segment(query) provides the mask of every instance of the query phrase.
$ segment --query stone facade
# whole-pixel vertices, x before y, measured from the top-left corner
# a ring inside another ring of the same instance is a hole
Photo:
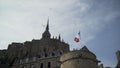
[[[102,63],[101,65],[100,63],[99,68],[104,68]]]
[[[99,62],[96,58],[95,54],[94,54],[90,51],[89,51],[85,45],[82,49],[78,50],[70,51],[69,49],[69,45],[63,41],[61,41],[61,37],[60,36],[57,38],[51,38],[51,35],[49,31],[49,20],[48,20],[46,28],[43,34],[42,33],[42,38],[37,40],[33,39],[32,41],[27,41],[23,43],[20,43],[14,42],[10,44],[9,45],[7,50],[1,50],[0,53],[0,68],[98,68],[98,62]]]
[[[118,62],[116,68],[120,68],[120,52],[119,49],[116,53],[116,55]]]

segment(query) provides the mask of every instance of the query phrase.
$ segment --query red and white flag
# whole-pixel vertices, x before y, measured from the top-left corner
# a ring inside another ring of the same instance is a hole
[[[77,32],[79,33],[75,36],[74,41],[78,43],[80,40],[80,32]]]

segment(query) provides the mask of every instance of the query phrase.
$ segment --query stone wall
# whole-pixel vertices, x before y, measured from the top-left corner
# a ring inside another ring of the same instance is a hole
[[[61,64],[61,68],[98,68],[98,62],[100,61],[97,60],[95,55],[93,54],[88,50],[86,49],[88,48],[84,47],[80,50],[78,50],[67,53],[61,56],[60,60]]]
[[[11,67],[14,68],[33,68],[31,67],[36,68],[59,68],[60,66],[58,63],[59,57],[54,57],[50,58],[38,59],[33,61],[23,62],[20,64],[15,64]]]

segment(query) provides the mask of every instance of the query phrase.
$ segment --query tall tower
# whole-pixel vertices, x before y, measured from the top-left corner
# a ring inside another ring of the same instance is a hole
[[[49,20],[48,18],[47,23],[46,30],[45,31],[42,35],[42,38],[50,38],[51,36],[50,32],[49,31]]]

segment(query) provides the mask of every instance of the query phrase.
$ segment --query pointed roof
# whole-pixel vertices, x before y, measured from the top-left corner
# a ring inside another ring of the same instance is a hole
[[[48,17],[46,29],[44,33],[42,34],[42,38],[50,38],[51,36],[50,32],[49,31],[49,19]]]
[[[59,33],[59,38],[57,39],[61,40],[61,37]]]
[[[85,45],[81,50],[85,51],[89,51],[87,47]]]
[[[90,53],[96,57],[96,55],[92,52],[85,46],[82,48],[81,48],[80,52],[81,51],[85,52]]]
[[[49,31],[49,17],[47,21],[46,31]]]

